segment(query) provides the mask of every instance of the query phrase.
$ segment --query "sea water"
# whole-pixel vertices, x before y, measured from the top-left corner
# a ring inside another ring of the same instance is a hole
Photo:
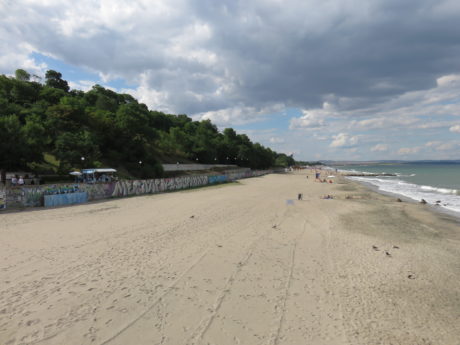
[[[383,173],[394,174],[397,176],[390,176],[348,177],[352,180],[368,183],[377,187],[378,190],[400,195],[418,201],[424,199],[427,203],[435,205],[437,201],[440,208],[453,212],[460,217],[460,163],[447,163],[443,162],[435,163],[418,163],[389,164],[363,165],[354,165],[335,167],[341,170],[363,173],[379,174]]]

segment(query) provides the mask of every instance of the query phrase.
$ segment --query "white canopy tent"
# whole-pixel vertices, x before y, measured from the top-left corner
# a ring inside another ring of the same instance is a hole
[[[72,175],[78,177],[81,181],[90,183],[101,182],[109,182],[114,180],[114,175],[118,170],[111,168],[91,168],[89,169],[82,169],[80,173],[76,171],[69,173]]]

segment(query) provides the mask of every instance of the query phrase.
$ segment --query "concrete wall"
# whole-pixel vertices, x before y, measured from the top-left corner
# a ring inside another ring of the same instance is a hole
[[[6,207],[6,193],[5,189],[0,189],[0,210],[5,209]]]
[[[228,177],[225,175],[211,175],[213,176],[208,176],[208,183],[211,184],[219,183],[223,183],[228,181]]]
[[[75,204],[84,203],[88,201],[88,194],[85,192],[77,192],[73,193],[63,194],[48,195],[44,195],[44,207],[52,207]]]
[[[6,208],[19,208],[45,206],[49,207],[70,204],[82,201],[82,195],[79,196],[75,195],[84,193],[86,198],[83,202],[118,197],[124,197],[136,195],[151,194],[185,189],[198,187],[210,184],[222,183],[239,179],[264,175],[273,171],[252,171],[248,169],[240,169],[238,170],[231,170],[222,175],[203,175],[143,180],[123,180],[115,182],[91,184],[69,184],[37,186],[28,186],[0,189],[0,210]]]

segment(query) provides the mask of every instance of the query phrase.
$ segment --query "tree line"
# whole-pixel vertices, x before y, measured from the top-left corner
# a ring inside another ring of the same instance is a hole
[[[149,109],[130,95],[118,93],[95,84],[90,91],[71,90],[67,81],[62,79],[62,74],[53,70],[47,70],[44,80],[21,69],[17,69],[13,78],[0,74],[0,169],[9,171],[21,169],[42,173],[49,169],[45,157],[53,157],[56,163],[56,173],[65,174],[74,168],[108,166],[117,168],[134,177],[157,177],[162,175],[161,163],[189,162],[231,164],[258,169],[264,169],[275,166],[286,166],[295,164],[293,157],[252,142],[246,134],[237,134],[233,128],[227,128],[220,132],[210,120],[194,121],[185,114],[175,115]]]

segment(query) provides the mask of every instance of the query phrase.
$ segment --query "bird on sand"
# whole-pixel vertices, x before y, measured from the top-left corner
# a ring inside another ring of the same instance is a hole
[[[391,257],[391,255],[386,249],[385,252],[386,256]]]
[[[380,250],[379,249],[377,246],[373,245],[372,248],[376,251]]]

